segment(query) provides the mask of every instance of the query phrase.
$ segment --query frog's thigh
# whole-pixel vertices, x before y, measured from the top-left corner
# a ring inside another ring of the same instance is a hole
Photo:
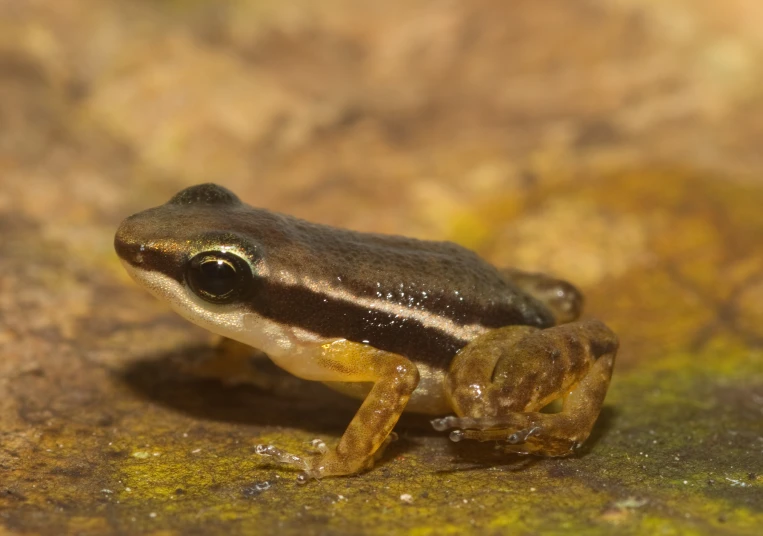
[[[547,306],[551,311],[559,324],[574,321],[580,316],[583,306],[583,297],[579,290],[567,281],[551,277],[545,274],[526,272],[511,268],[501,269],[501,274],[511,282]]]
[[[600,321],[590,320],[567,324],[544,330],[522,327],[501,328],[476,339],[456,356],[451,368],[446,388],[456,416],[432,421],[437,429],[460,428],[450,436],[454,439],[508,440],[517,452],[530,452],[552,456],[567,454],[587,438],[598,415],[607,390],[618,345],[617,337]],[[547,404],[559,398],[563,399],[563,408],[558,414],[538,413]]]
[[[374,384],[333,451],[326,449],[317,457],[306,464],[304,476],[318,478],[326,476],[352,474],[371,467],[377,450],[383,445],[403,411],[419,380],[418,370],[414,364],[402,356],[373,348],[369,346],[342,340],[322,346],[320,352],[311,363],[313,379],[325,382],[364,382]]]

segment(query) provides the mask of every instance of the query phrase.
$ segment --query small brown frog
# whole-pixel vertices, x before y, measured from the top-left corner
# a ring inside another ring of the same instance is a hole
[[[424,241],[404,237],[362,233],[320,225],[247,205],[229,190],[211,183],[184,189],[165,204],[133,215],[122,223],[115,237],[115,248],[129,274],[154,295],[167,302],[181,315],[208,330],[263,350],[278,366],[300,378],[318,381],[364,401],[334,449],[316,439],[317,454],[310,456],[291,455],[273,446],[257,446],[257,453],[301,468],[300,480],[351,474],[370,469],[404,410],[440,416],[431,422],[436,430],[449,430],[451,440],[503,441],[512,452],[552,456],[569,455],[586,440],[600,411],[609,383],[618,344],[617,336],[598,320],[576,321],[582,309],[582,295],[569,283],[540,274],[497,269],[470,251],[453,243]],[[543,414],[540,410],[559,398],[563,403],[560,412]]]

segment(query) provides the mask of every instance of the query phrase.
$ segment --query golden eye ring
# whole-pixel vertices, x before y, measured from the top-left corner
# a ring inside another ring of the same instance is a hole
[[[196,255],[188,262],[185,275],[186,282],[191,290],[200,298],[211,303],[222,304],[231,303],[240,299],[248,292],[253,278],[251,270],[247,262],[238,256],[227,252],[207,251]]]

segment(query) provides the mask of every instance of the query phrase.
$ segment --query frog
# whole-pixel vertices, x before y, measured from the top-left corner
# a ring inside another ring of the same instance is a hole
[[[581,319],[583,295],[572,283],[542,273],[495,267],[474,252],[456,243],[361,232],[315,223],[244,203],[235,193],[219,185],[208,183],[185,188],[164,204],[127,217],[115,232],[114,247],[123,267],[137,283],[194,324],[265,353],[277,366],[300,379],[319,382],[362,402],[337,443],[330,448],[322,439],[313,440],[307,454],[289,452],[275,445],[257,444],[253,451],[267,460],[297,468],[299,482],[361,473],[372,468],[394,436],[393,429],[404,410],[430,416],[432,426],[455,440],[494,441],[508,453],[555,457],[574,454],[588,438],[604,403],[619,344],[618,337],[603,323],[595,318]],[[547,411],[554,402],[558,411]]]

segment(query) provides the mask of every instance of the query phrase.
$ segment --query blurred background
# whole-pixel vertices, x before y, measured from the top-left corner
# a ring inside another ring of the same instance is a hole
[[[3,207],[12,202],[31,217],[62,227],[97,212],[118,219],[122,211],[157,203],[186,185],[202,181],[222,182],[254,203],[358,227],[442,236],[469,207],[499,195],[508,196],[530,185],[597,179],[616,168],[673,166],[717,172],[727,178],[758,178],[763,161],[759,148],[763,124],[760,93],[763,9],[756,0],[734,0],[721,5],[711,0],[538,2],[528,1],[322,1],[87,1],[29,2],[6,0],[0,2]],[[83,202],[63,211],[59,199],[64,193]]]
[[[763,523],[763,330],[763,4],[756,0],[514,0],[371,1],[175,0],[0,0],[0,470],[0,521],[11,531],[101,533],[161,530],[215,532],[224,519],[242,530],[265,521],[284,530],[433,530],[431,518],[448,509],[451,530],[538,530],[561,525],[594,531],[621,524],[640,530],[744,533]],[[171,379],[176,370],[156,364],[185,344],[209,345],[209,336],[177,318],[129,282],[112,251],[113,231],[124,216],[161,203],[186,186],[201,182],[221,183],[251,204],[353,229],[459,241],[497,264],[549,272],[582,286],[590,312],[620,333],[623,343],[609,399],[611,410],[589,455],[571,461],[545,461],[522,471],[496,474],[489,469],[450,474],[454,456],[445,438],[423,432],[414,421],[403,459],[353,482],[355,498],[342,480],[326,482],[312,495],[294,487],[291,473],[282,472],[284,485],[260,494],[252,482],[273,481],[275,469],[260,466],[247,449],[261,437],[304,443],[315,435],[338,437],[352,412],[334,415],[319,403],[277,406],[286,417],[261,412],[263,394]],[[410,490],[418,506],[401,514],[400,493]],[[319,509],[323,515],[294,518],[293,504]],[[134,457],[146,443],[169,456]],[[211,458],[184,458],[194,447],[217,453]],[[192,444],[178,430],[196,430]],[[303,420],[326,424],[305,431]],[[385,507],[369,509],[367,496]],[[450,490],[429,496],[422,489]]]

